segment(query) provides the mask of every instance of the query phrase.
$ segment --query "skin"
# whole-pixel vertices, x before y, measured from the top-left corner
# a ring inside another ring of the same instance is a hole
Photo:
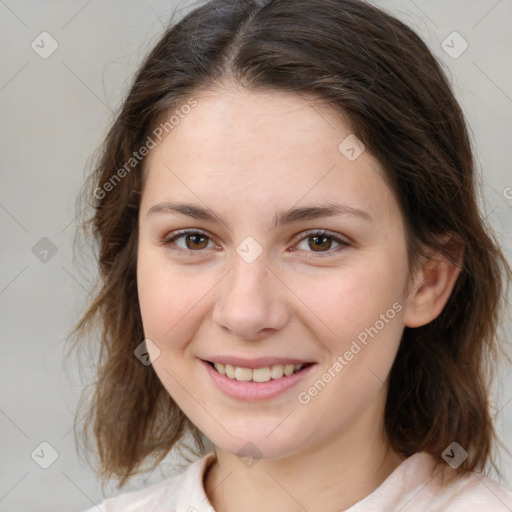
[[[150,350],[153,366],[165,388],[188,417],[214,443],[217,459],[204,478],[205,491],[216,511],[321,511],[346,509],[373,491],[404,460],[390,448],[383,422],[388,376],[405,326],[416,327],[435,319],[447,302],[459,270],[435,254],[413,276],[409,276],[403,221],[396,200],[383,178],[382,165],[366,150],[354,161],[349,161],[337,147],[353,130],[327,107],[312,103],[306,97],[278,91],[255,92],[235,87],[221,87],[193,95],[199,103],[147,157],[147,180],[140,206],[137,280],[144,333],[160,351]],[[250,358],[262,356],[294,357],[317,363],[300,383],[277,397],[257,402],[232,399],[212,385],[200,360],[215,353]],[[306,390],[325,373],[365,328],[372,326],[397,302],[402,308],[307,405],[298,401],[298,393]],[[295,206],[324,205],[330,201],[366,211],[372,220],[346,215],[299,221],[272,228],[274,214]],[[147,214],[151,207],[169,199],[210,208],[224,220],[223,224],[170,213]],[[250,264],[237,254],[236,247],[249,235],[261,245],[262,253]],[[178,229],[195,228],[205,232],[206,239],[184,236],[164,246],[160,240]],[[351,244],[343,247],[331,238],[323,241],[304,231],[323,228]],[[249,442],[256,447],[257,462],[249,466],[236,453]]]

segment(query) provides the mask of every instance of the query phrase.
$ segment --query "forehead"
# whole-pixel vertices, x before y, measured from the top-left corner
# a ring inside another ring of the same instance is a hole
[[[344,141],[352,141],[354,136],[350,126],[332,107],[321,105],[314,97],[278,91],[255,91],[222,88],[198,92],[194,97],[197,103],[148,156],[146,163],[148,178],[144,195],[154,201],[170,194],[218,204],[244,204],[256,211],[275,202],[285,208],[298,202],[323,201],[352,203],[353,207],[366,208],[372,216],[381,215],[384,207],[389,213],[393,201],[385,181],[383,167],[366,149],[355,159],[348,159]]]
[[[190,111],[172,131],[177,144],[186,143],[188,147],[195,147],[195,156],[200,156],[210,149],[214,149],[217,160],[228,159],[233,156],[244,159],[268,156],[275,159],[279,155],[285,155],[289,158],[293,150],[299,158],[305,158],[307,154],[314,158],[331,143],[336,145],[336,140],[341,134],[349,135],[352,131],[347,122],[340,121],[341,113],[336,112],[333,107],[323,104],[314,96],[275,90],[255,91],[239,87],[231,88],[220,87],[212,90],[203,90],[194,96],[198,105]],[[311,144],[316,146],[315,152],[311,152]],[[307,151],[303,151],[305,142],[308,146]]]

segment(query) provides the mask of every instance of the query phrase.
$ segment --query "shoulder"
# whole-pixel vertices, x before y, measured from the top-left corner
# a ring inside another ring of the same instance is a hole
[[[482,474],[478,473],[471,473],[447,485],[443,493],[443,507],[441,510],[448,512],[464,512],[470,508],[481,512],[512,512],[512,491],[501,485],[497,482]]]
[[[418,452],[403,461],[395,470],[375,491],[345,512],[366,512],[370,511],[389,512],[462,512],[474,511],[483,512],[512,512],[512,492],[486,476],[475,472],[460,477],[447,463],[438,464],[432,456],[425,452]]]
[[[135,491],[126,492],[114,497],[106,499],[99,505],[89,508],[84,512],[95,512],[99,508],[104,512],[156,512],[163,509],[161,505],[165,504],[165,509],[171,512],[179,509],[185,511],[209,512],[212,510],[204,494],[202,483],[202,477],[206,468],[214,458],[214,453],[209,453],[188,466],[186,470],[180,474],[148,487]]]
[[[420,453],[411,458],[407,470],[413,472],[417,470],[419,475],[423,475],[407,491],[408,496],[402,512],[424,512],[428,511],[445,512],[466,512],[470,510],[478,510],[478,512],[512,512],[512,492],[502,485],[481,473],[473,472],[463,476],[457,476],[448,464],[435,464],[433,457],[426,453]]]

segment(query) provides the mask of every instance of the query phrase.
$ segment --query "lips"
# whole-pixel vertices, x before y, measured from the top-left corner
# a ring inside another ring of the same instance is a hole
[[[261,357],[248,359],[230,356],[226,355],[227,356],[214,356],[202,359],[209,363],[220,363],[226,365],[228,364],[235,367],[254,369],[259,368],[268,367],[276,365],[295,365],[300,364],[305,365],[314,363],[312,361],[305,359],[274,357]]]
[[[213,363],[213,366],[220,375],[224,375],[229,379],[241,381],[266,382],[282,378],[284,376],[289,376],[301,370],[305,366],[302,364],[293,364],[289,363],[284,365],[280,364],[255,368],[242,367],[221,363]]]
[[[262,383],[291,376],[314,363],[310,361],[293,358],[263,357],[247,359],[230,356],[217,356],[203,361],[207,363],[219,374],[231,380],[245,382]]]
[[[215,361],[201,360],[202,365],[215,387],[229,397],[245,401],[255,401],[271,399],[280,395],[295,386],[306,378],[313,370],[316,364],[309,362],[303,363],[299,362],[291,364],[290,360],[270,358],[251,360],[243,360],[243,364],[253,366],[235,366],[215,360]],[[267,366],[261,366],[261,361],[282,362],[286,364],[271,364]],[[291,375],[286,375],[284,371],[287,365],[290,365],[287,371],[292,370]],[[273,368],[275,378],[268,374]],[[222,359],[234,361],[234,358],[226,358]],[[295,364],[302,366],[295,370]],[[226,375],[226,367],[231,376]],[[224,375],[222,372],[222,364],[224,368]]]

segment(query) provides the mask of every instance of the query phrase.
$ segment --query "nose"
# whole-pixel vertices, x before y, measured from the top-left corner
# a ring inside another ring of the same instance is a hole
[[[283,328],[290,319],[290,310],[287,300],[287,294],[291,293],[279,278],[274,271],[267,266],[267,260],[262,256],[249,264],[241,258],[235,256],[232,270],[219,285],[212,317],[214,323],[237,338],[248,340],[257,340]]]

